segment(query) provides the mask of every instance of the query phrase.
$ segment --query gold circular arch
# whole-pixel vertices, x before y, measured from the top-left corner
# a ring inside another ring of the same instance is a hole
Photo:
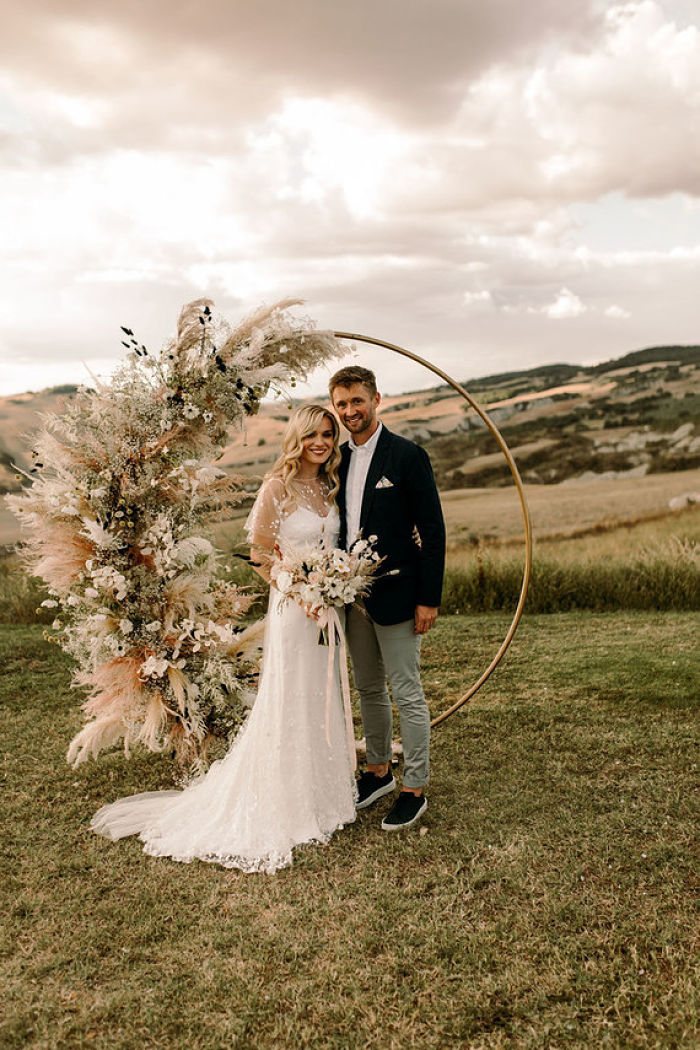
[[[522,481],[515,461],[502,435],[486,413],[463,387],[438,367],[409,350],[379,339],[354,333],[335,331],[334,337],[344,340],[354,340],[382,347],[417,362],[438,376],[462,396],[480,417],[495,438],[509,466],[519,497],[525,529],[525,560],[520,595],[512,621],[498,650],[488,666],[464,694],[447,709],[431,721],[431,728],[439,725],[471,699],[489,677],[501,660],[511,642],[523,613],[530,578],[532,561],[532,531],[530,515]]]

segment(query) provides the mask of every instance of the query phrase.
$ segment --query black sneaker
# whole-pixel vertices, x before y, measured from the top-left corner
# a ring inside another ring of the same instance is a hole
[[[424,795],[418,796],[410,792],[402,791],[391,809],[382,822],[381,826],[383,830],[390,831],[400,830],[409,827],[418,821],[427,808],[427,800]]]
[[[356,802],[356,809],[362,809],[371,805],[380,798],[394,791],[396,783],[392,772],[390,768],[385,775],[381,776],[369,771],[363,772],[357,780],[358,798]]]

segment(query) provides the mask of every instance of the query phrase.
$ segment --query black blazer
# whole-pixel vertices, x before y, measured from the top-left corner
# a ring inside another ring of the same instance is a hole
[[[429,457],[424,450],[412,442],[390,432],[383,426],[369,468],[361,507],[360,526],[363,537],[377,536],[376,550],[385,559],[379,570],[379,574],[398,569],[398,574],[377,578],[364,602],[369,614],[379,625],[390,625],[413,618],[416,604],[439,607],[444,573],[446,533],[442,511]],[[346,530],[346,484],[351,454],[349,444],[341,446],[340,483],[338,502],[341,523],[339,545],[345,549],[348,545]],[[391,483],[376,487],[382,478]],[[420,547],[415,538],[415,528],[420,536]]]

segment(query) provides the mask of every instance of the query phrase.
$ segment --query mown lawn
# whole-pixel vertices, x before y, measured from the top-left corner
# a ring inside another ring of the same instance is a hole
[[[183,865],[144,856],[135,840],[112,844],[88,833],[88,818],[102,802],[138,790],[170,785],[170,769],[162,757],[139,755],[129,762],[118,754],[73,771],[64,764],[65,749],[81,721],[64,654],[43,642],[40,627],[1,627],[3,891],[1,1047],[6,1048],[220,1048],[449,1048],[690,1047],[695,1045],[693,866],[694,710],[699,664],[692,664],[700,617],[691,613],[568,614],[525,617],[506,660],[473,701],[435,731],[429,815],[419,831],[389,836],[379,830],[384,800],[323,848],[302,848],[294,867],[271,877],[226,871],[201,863]],[[436,713],[475,679],[499,644],[509,617],[492,615],[444,617],[424,648],[425,681]]]

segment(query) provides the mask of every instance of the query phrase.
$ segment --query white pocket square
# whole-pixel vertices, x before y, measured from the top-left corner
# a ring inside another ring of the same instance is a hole
[[[384,476],[382,476],[375,486],[377,489],[393,487],[393,484],[389,479]]]

